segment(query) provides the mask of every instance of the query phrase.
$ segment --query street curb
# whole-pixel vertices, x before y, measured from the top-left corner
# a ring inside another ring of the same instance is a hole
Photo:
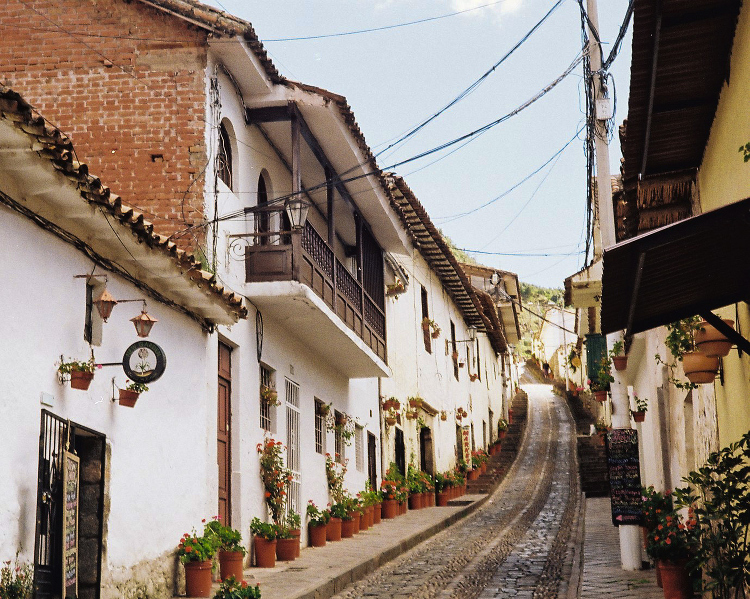
[[[579,508],[577,514],[577,529],[575,534],[571,575],[568,584],[566,595],[566,599],[578,599],[580,595],[584,561],[585,516],[586,512],[586,500],[585,493],[581,493],[579,499]]]

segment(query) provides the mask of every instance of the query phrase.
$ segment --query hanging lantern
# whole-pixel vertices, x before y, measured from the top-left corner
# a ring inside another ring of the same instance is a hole
[[[309,203],[299,197],[295,197],[286,201],[285,209],[293,230],[298,230],[304,228],[309,208]]]
[[[158,320],[146,313],[145,306],[140,315],[130,319],[134,324],[138,336],[144,338],[148,336],[153,326]]]
[[[106,322],[110,316],[114,307],[119,302],[107,291],[106,286],[97,299],[93,301],[101,318]]]

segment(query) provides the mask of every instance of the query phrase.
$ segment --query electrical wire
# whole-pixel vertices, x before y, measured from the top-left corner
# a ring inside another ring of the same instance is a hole
[[[566,149],[577,139],[579,134],[583,131],[584,127],[580,127],[572,137],[558,150],[547,160],[541,165],[529,174],[508,189],[492,199],[470,210],[452,215],[441,217],[437,217],[433,220],[440,221],[444,221],[440,224],[447,224],[469,215],[473,214],[482,209],[486,208],[505,197],[542,170]]]
[[[414,135],[427,125],[473,92],[504,62],[533,35],[533,34],[554,12],[565,0],[557,0],[550,10],[507,52],[487,71],[442,108],[400,137],[375,155],[378,156],[399,145]]]
[[[280,38],[268,38],[260,40],[264,43],[296,41],[301,41],[340,37],[383,31],[415,25],[439,20],[467,13],[503,3],[508,0],[496,0],[496,1],[470,8],[437,16],[401,23],[378,27],[369,28],[345,32],[294,37]]]

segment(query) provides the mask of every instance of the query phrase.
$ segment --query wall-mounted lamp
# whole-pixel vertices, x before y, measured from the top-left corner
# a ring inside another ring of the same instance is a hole
[[[141,314],[129,320],[133,322],[138,336],[144,338],[148,336],[153,326],[159,320],[149,315],[146,311],[145,301]]]
[[[147,337],[153,326],[159,320],[147,314],[146,307],[146,302],[143,298],[136,299],[116,300],[104,286],[98,297],[92,302],[103,321],[106,322],[111,315],[113,309],[118,303],[139,302],[143,304],[141,314],[131,319],[136,329],[136,332],[139,337]],[[97,276],[101,276],[106,280],[106,276],[100,275],[76,275],[77,278]]]
[[[498,285],[500,281],[500,277],[499,273],[495,271],[496,272],[493,272],[490,278],[490,282],[493,286],[497,286]]]
[[[285,204],[285,210],[293,230],[299,230],[304,228],[307,218],[309,207],[309,203],[301,198],[297,197],[292,198],[287,200]]]

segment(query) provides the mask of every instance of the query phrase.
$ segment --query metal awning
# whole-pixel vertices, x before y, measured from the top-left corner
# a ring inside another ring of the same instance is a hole
[[[750,198],[739,202],[690,218],[618,244],[605,250],[602,285],[602,333],[624,330],[630,335],[698,314],[704,316],[712,310],[737,302],[750,299]]]

